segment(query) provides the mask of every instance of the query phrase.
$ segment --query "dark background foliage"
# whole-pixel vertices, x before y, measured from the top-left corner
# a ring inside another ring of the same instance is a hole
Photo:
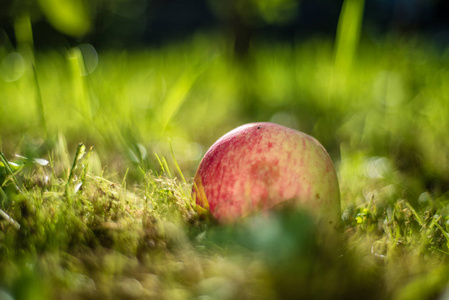
[[[179,39],[184,40],[199,30],[214,30],[235,36],[241,44],[239,51],[244,51],[251,39],[257,38],[288,41],[307,38],[316,35],[334,36],[342,3],[342,0],[300,0],[280,1],[267,9],[271,9],[277,16],[271,17],[262,11],[256,1],[248,0],[244,1],[234,0],[228,1],[206,0],[141,0],[81,1],[91,24],[90,30],[83,34],[71,36],[54,28],[48,21],[43,7],[51,5],[51,1],[21,1],[1,0],[0,5],[0,27],[13,39],[14,18],[23,14],[30,14],[32,18],[36,48],[72,45],[80,41],[94,43],[98,47],[122,47],[153,46]],[[441,0],[422,1],[418,0],[370,0],[365,2],[364,25],[368,38],[375,39],[381,35],[393,31],[402,34],[424,34],[435,40],[438,44],[446,45],[449,40],[449,5],[447,1]]]

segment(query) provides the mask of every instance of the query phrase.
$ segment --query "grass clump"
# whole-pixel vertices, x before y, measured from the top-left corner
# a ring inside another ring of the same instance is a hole
[[[151,266],[165,272],[163,265],[153,264],[152,261],[166,260],[170,252],[186,242],[181,228],[194,219],[193,210],[188,211],[180,192],[180,184],[174,180],[154,176],[149,173],[145,175],[142,187],[137,187],[131,192],[121,185],[98,176],[94,176],[85,171],[82,167],[86,160],[77,155],[71,168],[69,177],[65,179],[53,171],[59,168],[53,161],[49,166],[32,166],[18,174],[27,187],[25,192],[13,190],[5,194],[7,198],[2,201],[3,209],[10,219],[19,224],[20,228],[13,226],[4,218],[0,221],[1,233],[0,237],[1,281],[7,289],[15,293],[16,284],[18,289],[30,289],[22,281],[24,276],[40,282],[35,286],[44,297],[59,297],[66,292],[77,294],[81,297],[95,298],[123,293],[123,298],[127,298],[126,291],[115,291],[121,286],[130,293],[134,291],[125,283],[136,284],[136,279],[126,277],[124,273],[129,272],[138,274],[143,266]],[[15,295],[20,299],[29,299],[23,295]],[[95,291],[85,287],[95,287]],[[7,177],[2,178],[7,183]]]

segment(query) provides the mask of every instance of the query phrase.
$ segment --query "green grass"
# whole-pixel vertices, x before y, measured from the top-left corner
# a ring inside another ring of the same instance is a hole
[[[432,299],[447,292],[449,228],[449,142],[446,132],[449,127],[449,67],[447,50],[435,48],[424,39],[389,36],[375,42],[365,40],[345,68],[337,68],[332,41],[319,38],[290,45],[255,42],[247,61],[238,60],[231,55],[226,41],[198,34],[194,39],[165,46],[159,49],[126,51],[99,51],[97,69],[86,75],[93,65],[83,48],[35,53],[34,70],[24,54],[22,62],[6,48],[0,48],[0,147],[2,154],[0,166],[0,299],[81,299],[286,299],[290,298],[319,299],[351,298]],[[217,138],[234,127],[251,121],[274,121],[314,135],[328,149],[337,167],[342,199],[342,227],[336,236],[329,237],[302,212],[281,212],[263,220],[255,216],[232,226],[219,226],[191,202],[190,193],[193,174],[202,155]],[[18,162],[18,166],[7,167],[6,160]]]

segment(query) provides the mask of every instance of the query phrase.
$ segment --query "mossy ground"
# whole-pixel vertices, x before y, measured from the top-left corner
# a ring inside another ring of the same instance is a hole
[[[382,179],[369,178],[371,191],[362,205],[348,205],[343,207],[342,226],[337,233],[329,234],[321,231],[305,213],[280,211],[270,216],[253,216],[236,224],[226,226],[215,224],[204,211],[200,211],[190,199],[190,184],[171,178],[165,173],[143,172],[140,181],[128,187],[126,180],[108,179],[90,174],[88,170],[89,160],[85,157],[79,157],[72,166],[61,166],[51,161],[46,167],[29,161],[14,175],[3,175],[2,207],[10,219],[0,219],[0,280],[4,299],[8,299],[6,293],[16,299],[204,299],[310,299],[363,298],[432,299],[445,291],[449,272],[445,210],[442,199],[431,199],[430,195],[421,195],[422,208],[415,211],[406,198],[399,198],[400,180],[392,169],[382,174]],[[348,197],[357,192],[352,185],[342,181],[342,197]],[[360,178],[347,178],[356,181],[364,188],[365,175]],[[66,180],[72,173],[72,181]],[[15,183],[22,185],[18,190]]]

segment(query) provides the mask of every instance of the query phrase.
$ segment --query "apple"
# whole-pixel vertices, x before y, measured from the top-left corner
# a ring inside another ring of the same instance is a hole
[[[262,211],[268,212],[278,207],[285,207],[305,210],[309,212],[319,220],[334,227],[339,224],[340,216],[340,197],[338,181],[333,163],[325,149],[316,139],[302,132],[277,124],[265,122],[243,125],[229,132],[216,141],[206,153],[200,163],[194,178],[192,196],[196,204],[210,211],[211,215],[221,223],[233,222],[247,215]]]

